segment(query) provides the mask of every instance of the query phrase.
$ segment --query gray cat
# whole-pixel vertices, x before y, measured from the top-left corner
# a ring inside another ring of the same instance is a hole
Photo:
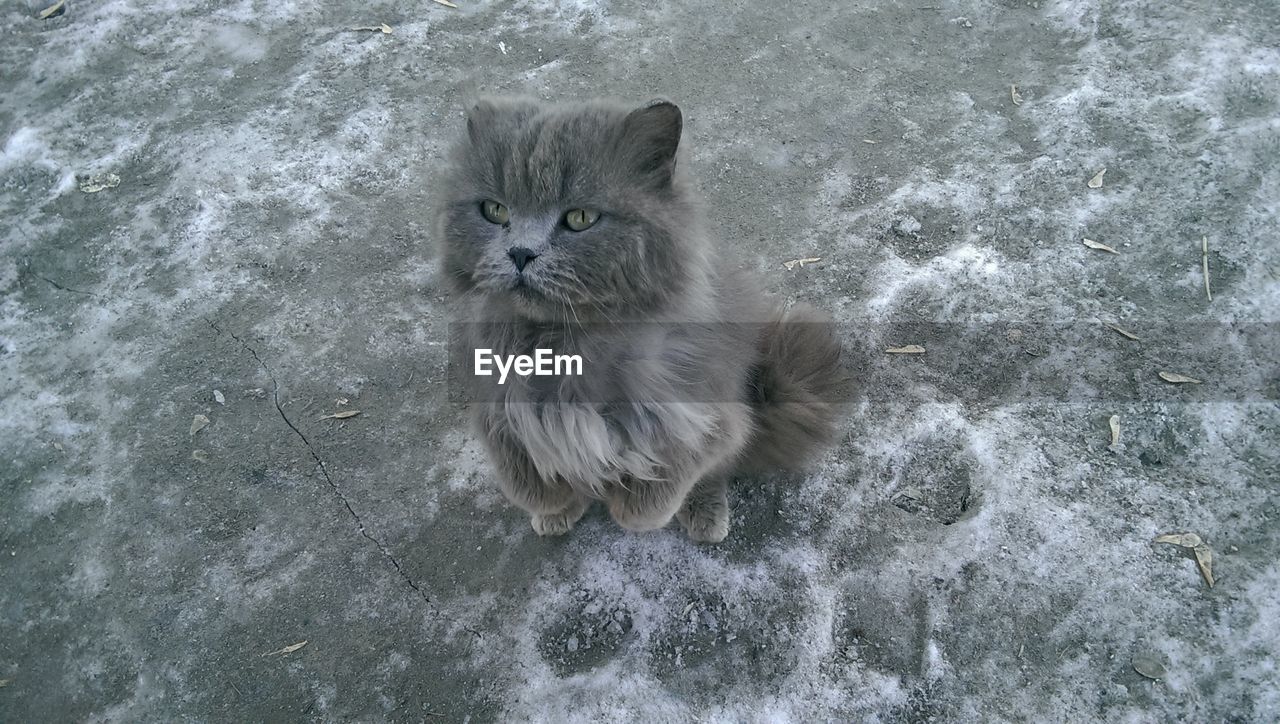
[[[748,275],[733,268],[703,230],[703,215],[678,157],[683,115],[671,102],[655,101],[639,108],[602,101],[557,106],[524,99],[481,100],[467,113],[467,132],[455,147],[443,186],[435,231],[442,244],[442,271],[454,295],[463,348],[512,355],[547,349],[583,359],[582,375],[547,378],[512,376],[487,399],[473,401],[473,421],[508,499],[531,514],[534,531],[543,536],[568,532],[593,500],[604,501],[615,522],[632,532],[662,528],[675,516],[694,541],[720,542],[729,533],[728,480],[739,471],[797,466],[833,440],[839,401],[846,399],[848,382],[837,337],[821,317],[806,308],[779,309],[769,303]]]

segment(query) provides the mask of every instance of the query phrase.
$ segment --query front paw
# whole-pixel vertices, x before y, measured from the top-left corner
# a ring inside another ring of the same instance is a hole
[[[672,516],[668,515],[658,515],[638,513],[629,507],[626,500],[620,499],[615,499],[610,502],[608,507],[611,516],[618,525],[631,532],[644,532],[661,529],[666,526]]]
[[[691,510],[686,507],[677,514],[678,519],[685,529],[689,538],[694,542],[715,543],[720,543],[726,538],[729,530],[729,517],[727,507],[720,506],[712,508],[695,508]]]
[[[568,512],[562,512],[548,515],[533,514],[531,518],[532,529],[540,536],[558,536],[566,534],[573,528],[578,516],[573,516]]]

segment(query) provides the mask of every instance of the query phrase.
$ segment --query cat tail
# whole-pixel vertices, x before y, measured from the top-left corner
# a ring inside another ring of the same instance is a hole
[[[852,380],[846,367],[842,348],[833,325],[822,315],[807,306],[800,305],[778,313],[764,327],[758,343],[760,356],[749,381],[748,396],[755,415],[755,431],[746,448],[741,467],[750,471],[800,468],[835,440],[839,420],[845,403],[850,400]]]

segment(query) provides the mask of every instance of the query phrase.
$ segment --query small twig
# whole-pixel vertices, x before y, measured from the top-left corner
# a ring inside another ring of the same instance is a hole
[[[1210,282],[1207,251],[1207,236],[1202,236],[1202,268],[1203,272],[1205,289],[1208,301],[1212,301],[1212,296],[1210,286]]]
[[[1108,323],[1104,323],[1108,328],[1133,341],[1141,341],[1139,337],[1116,325]]]

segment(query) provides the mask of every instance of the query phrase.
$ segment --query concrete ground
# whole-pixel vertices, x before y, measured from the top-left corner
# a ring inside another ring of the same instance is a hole
[[[0,721],[469,721],[509,720],[1198,721],[1273,722],[1280,718],[1280,426],[1277,324],[1280,295],[1280,11],[1273,1],[970,0],[661,3],[605,0],[440,3],[71,0],[65,13],[40,21],[40,2],[6,2],[0,18]],[[677,530],[625,535],[597,508],[567,539],[541,540],[500,497],[443,384],[446,307],[430,258],[433,175],[469,96],[510,91],[552,98],[669,96],[686,110],[688,144],[714,226],[732,253],[752,261],[780,299],[810,301],[840,318],[863,380],[840,445],[806,476],[737,482],[732,537],[720,547],[694,547]],[[1152,542],[1159,534],[1196,532],[1212,555],[1213,588],[1202,581],[1192,549]],[[907,343],[925,346],[923,356],[882,354]],[[1163,382],[1159,371],[1195,377],[1201,384]],[[1201,244],[1205,244],[1213,301],[1205,295]]]

